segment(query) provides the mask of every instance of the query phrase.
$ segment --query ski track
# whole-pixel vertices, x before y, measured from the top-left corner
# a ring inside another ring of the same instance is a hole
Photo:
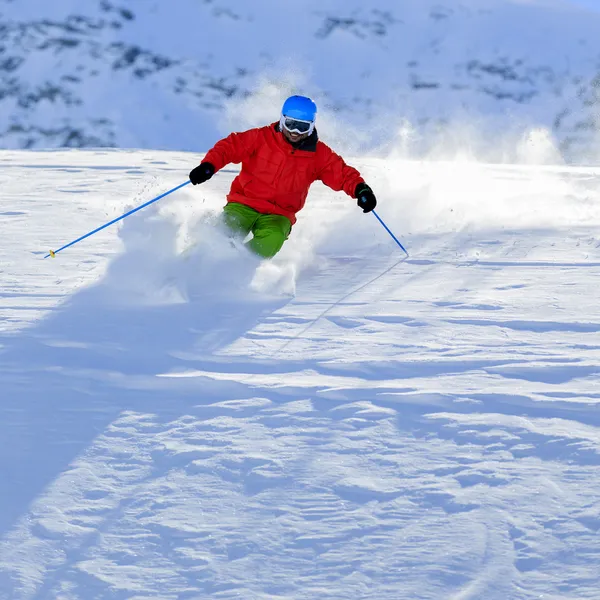
[[[0,205],[7,228],[2,250],[0,387],[1,391],[0,598],[8,600],[107,598],[122,600],[216,598],[390,598],[475,600],[599,598],[600,574],[600,384],[600,311],[597,306],[600,253],[591,228],[472,229],[407,236],[411,257],[404,260],[386,240],[354,255],[330,254],[298,274],[295,294],[265,294],[244,300],[200,294],[188,302],[118,302],[102,282],[124,273],[131,283],[168,263],[158,251],[173,232],[165,219],[145,215],[123,227],[120,243],[113,228],[48,262],[40,258],[61,239],[67,241],[185,179],[189,155],[141,152],[3,153],[3,163],[19,173],[30,168],[43,169],[45,194],[17,177]],[[139,246],[152,256],[134,272],[137,240],[146,226],[152,239]],[[214,180],[213,197],[223,195],[233,174]],[[198,189],[179,200],[186,206],[209,193]],[[317,191],[314,196],[335,204],[340,199]],[[153,174],[162,181],[139,188]],[[577,180],[575,170],[559,175]]]

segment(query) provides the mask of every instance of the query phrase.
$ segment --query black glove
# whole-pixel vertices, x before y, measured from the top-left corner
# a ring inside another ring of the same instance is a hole
[[[189,178],[193,185],[195,185],[203,183],[210,179],[215,173],[215,167],[211,163],[207,162],[202,162],[199,166],[195,167],[189,174]]]
[[[355,196],[357,199],[357,205],[362,208],[364,213],[368,213],[375,209],[377,202],[374,194],[370,187],[365,183],[361,183],[356,186],[355,192]]]

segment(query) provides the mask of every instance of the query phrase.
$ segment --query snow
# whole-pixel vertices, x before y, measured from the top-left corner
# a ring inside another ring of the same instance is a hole
[[[516,140],[533,129],[546,129],[571,163],[597,165],[600,154],[598,76],[600,69],[600,14],[565,0],[379,0],[374,4],[359,0],[309,0],[281,5],[270,0],[180,0],[173,2],[134,0],[119,5],[105,0],[19,0],[0,4],[0,26],[7,50],[0,64],[0,140],[2,148],[95,147],[99,146],[204,151],[230,130],[245,127],[247,118],[277,120],[282,100],[293,91],[314,96],[322,114],[336,114],[340,127],[335,131],[323,120],[320,129],[360,153],[396,144],[396,131],[410,131],[407,142],[413,157],[456,139],[493,162],[516,159],[506,155]],[[262,107],[262,113],[243,111],[240,102],[247,98]]]
[[[276,259],[261,265],[227,242],[213,222],[236,169],[228,167],[203,186],[189,186],[48,260],[44,254],[184,181],[199,156],[172,152],[107,150],[0,153],[3,234],[0,246],[0,598],[7,600],[105,598],[129,600],[202,598],[545,599],[597,598],[600,587],[600,419],[600,310],[596,301],[600,266],[600,169],[535,164],[540,146],[523,145],[521,166],[482,164],[466,158],[412,162],[399,157],[350,159],[366,176],[381,200],[377,211],[411,253],[407,259],[372,215],[363,215],[349,198],[315,185],[289,241]]]

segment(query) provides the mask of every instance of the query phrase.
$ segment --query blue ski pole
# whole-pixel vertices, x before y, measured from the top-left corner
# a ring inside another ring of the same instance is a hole
[[[69,243],[54,251],[51,250],[44,258],[53,257],[53,258],[61,251],[89,237],[107,227],[146,207],[153,203],[178,190],[191,182],[189,180],[176,187],[139,206],[118,217],[86,234]]]
[[[407,251],[406,250],[400,242],[390,230],[376,212],[377,211],[373,210],[373,214],[398,245],[406,254],[408,256],[409,256]]]

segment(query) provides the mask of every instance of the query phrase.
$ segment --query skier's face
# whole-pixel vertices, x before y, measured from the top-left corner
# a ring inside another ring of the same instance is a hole
[[[310,134],[308,133],[301,134],[296,132],[290,132],[284,127],[281,131],[288,141],[295,143],[299,142],[309,137]]]

